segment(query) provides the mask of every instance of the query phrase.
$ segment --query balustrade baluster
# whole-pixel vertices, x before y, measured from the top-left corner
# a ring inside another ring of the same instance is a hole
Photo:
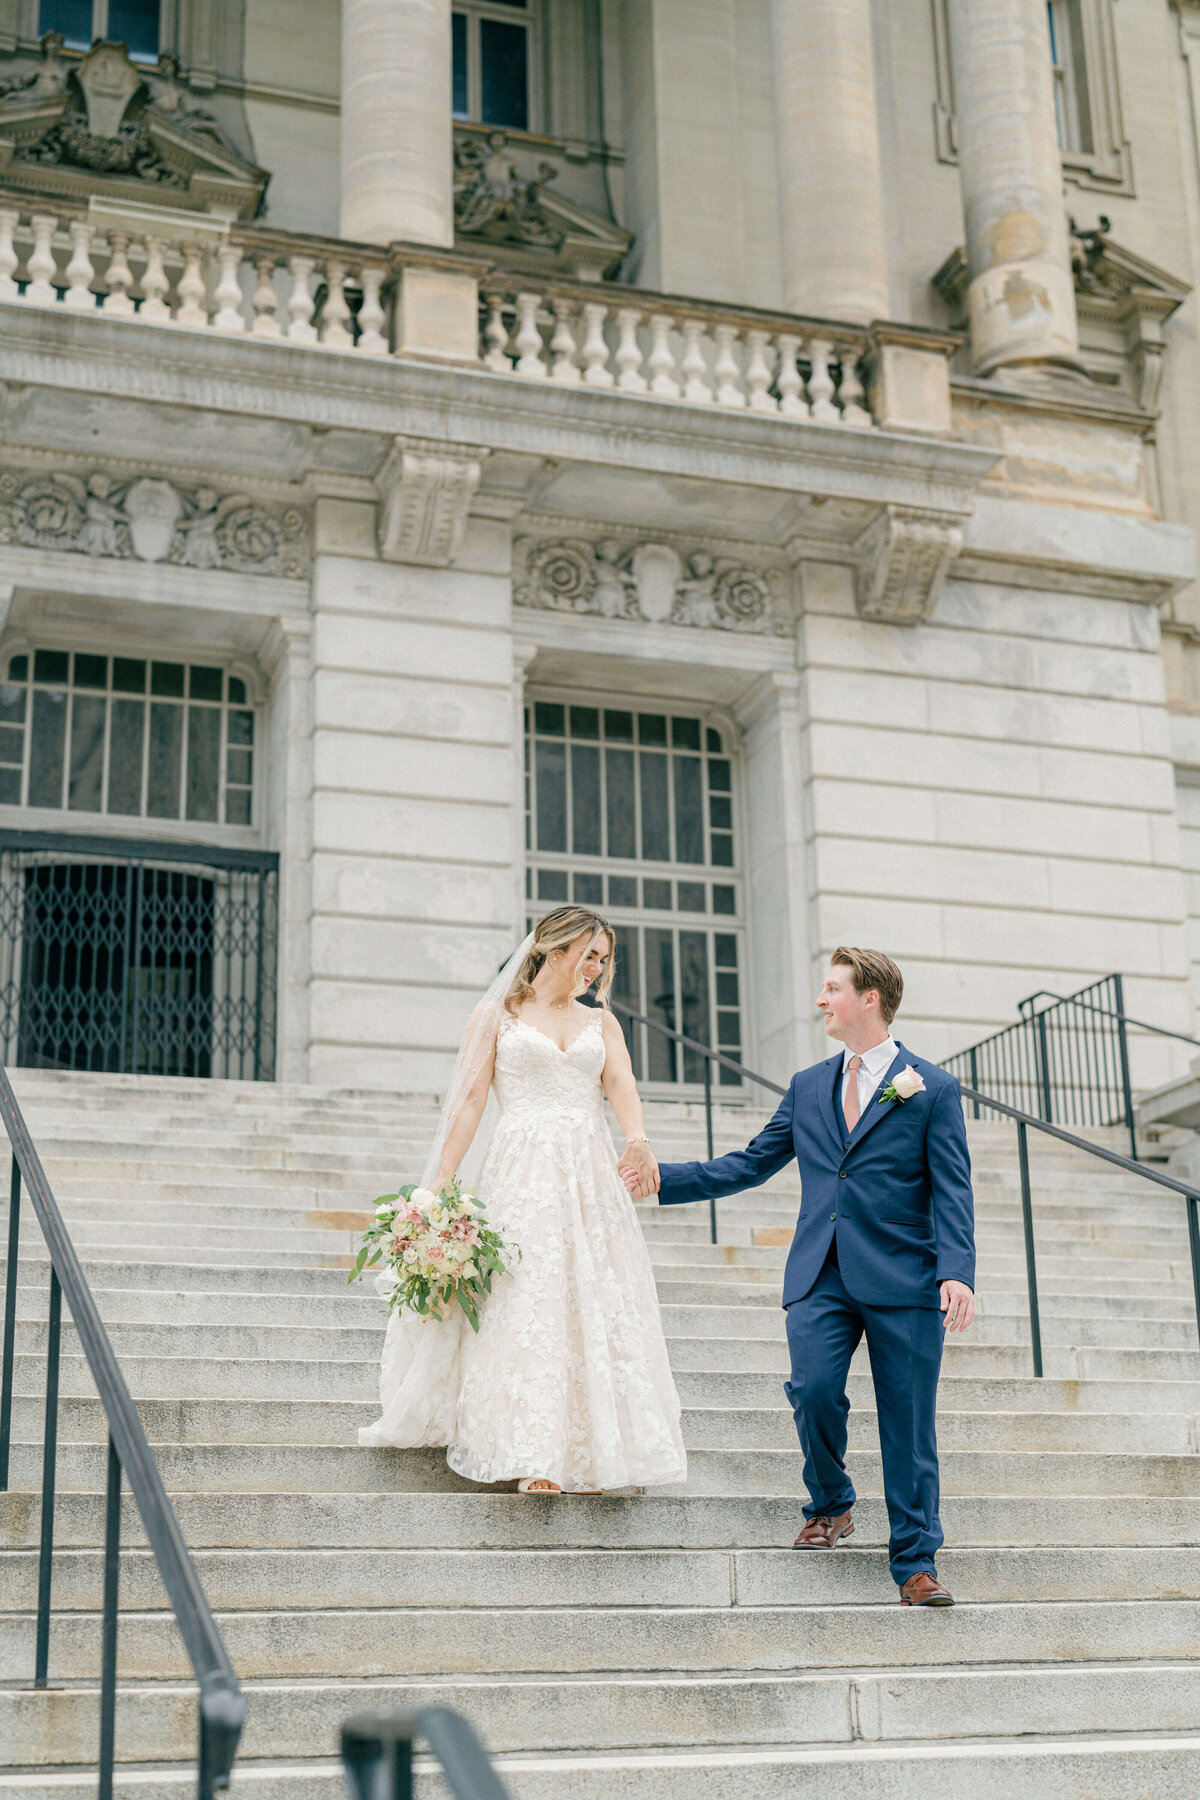
[[[19,211],[11,208],[0,208],[0,299],[16,299],[20,297],[18,285],[14,278],[19,260],[13,239],[20,223]]]
[[[29,278],[24,297],[30,303],[44,305],[57,303],[58,297],[54,282],[56,264],[53,249],[53,236],[58,224],[54,215],[34,214],[31,219],[34,242],[27,266]]]
[[[175,321],[179,325],[194,328],[204,328],[208,325],[207,292],[202,267],[203,252],[199,245],[186,243],[181,247],[184,260],[184,269],[177,286],[178,304]]]
[[[651,316],[650,323],[652,342],[647,364],[650,374],[650,392],[658,397],[679,398],[681,390],[679,382],[676,378],[676,360],[670,341],[675,322],[671,315],[657,312]]]
[[[739,334],[736,327],[728,324],[717,324],[714,330],[716,349],[714,375],[717,385],[716,400],[718,405],[729,407],[745,407],[746,397],[742,387],[742,375],[735,352],[734,346]]]
[[[803,393],[803,380],[797,365],[802,343],[797,334],[781,333],[776,336],[775,342],[779,355],[779,371],[776,385],[780,396],[779,407],[781,414],[791,417],[809,417],[809,408]]]
[[[542,358],[543,342],[538,318],[543,296],[526,292],[516,294],[517,329],[514,342],[518,355],[514,373],[524,378],[538,380],[547,378],[547,368]]]
[[[647,391],[648,381],[641,371],[642,354],[637,335],[637,329],[642,317],[641,309],[629,308],[620,308],[617,313],[619,339],[614,359],[618,368],[617,387],[623,391],[642,393]]]
[[[872,426],[873,422],[871,415],[862,405],[864,391],[857,365],[857,355],[853,348],[847,347],[840,350],[841,376],[838,389],[838,397],[841,404],[843,424],[859,428]]]
[[[217,308],[213,321],[214,329],[227,333],[242,333],[247,329],[242,310],[244,298],[240,281],[241,247],[223,242],[217,250],[219,278],[213,295]]]
[[[807,346],[811,368],[808,387],[811,404],[811,415],[816,421],[838,423],[841,416],[833,403],[834,381],[829,368],[833,346],[827,339],[812,339]]]
[[[775,414],[779,409],[778,403],[769,391],[773,374],[773,355],[769,346],[769,337],[767,331],[755,329],[747,333],[748,357],[746,371],[749,409]]]
[[[511,373],[513,366],[512,360],[508,353],[508,331],[503,315],[505,296],[500,292],[490,292],[485,297],[488,313],[483,335],[486,349],[482,359],[483,366],[495,372]]]
[[[555,322],[550,348],[553,358],[550,378],[559,384],[576,385],[582,381],[581,371],[576,361],[577,345],[571,326],[571,316],[574,310],[573,302],[561,299],[554,299],[551,304]]]
[[[321,312],[320,342],[327,347],[339,349],[353,349],[353,339],[347,325],[351,315],[345,296],[346,265],[338,259],[330,259],[326,266],[326,296]]]
[[[589,302],[584,305],[585,336],[581,352],[584,384],[595,387],[610,388],[614,387],[615,377],[608,367],[609,349],[604,333],[604,326],[609,307],[601,303]]]
[[[71,310],[95,311],[96,299],[90,288],[96,273],[89,253],[95,229],[89,222],[74,219],[68,224],[72,248],[71,256],[66,269],[68,287],[63,304]]]
[[[171,312],[165,298],[169,288],[169,282],[164,263],[165,239],[149,234],[145,240],[146,263],[140,284],[143,297],[138,316],[142,321],[163,323],[171,320]]]
[[[109,265],[103,282],[107,290],[101,303],[101,309],[108,317],[132,317],[136,310],[129,291],[133,285],[134,277],[127,258],[129,239],[127,234],[113,232],[109,237]]]
[[[287,340],[295,342],[314,342],[318,339],[316,329],[312,322],[315,306],[310,287],[310,281],[315,268],[315,257],[294,254],[287,263],[292,280],[292,289],[286,306],[290,319],[286,332]]]
[[[362,353],[375,355],[388,354],[388,344],[382,330],[386,320],[381,300],[381,289],[385,271],[378,266],[366,265],[361,269],[359,278],[362,292],[362,301],[358,315],[358,350]]]
[[[276,258],[273,253],[261,252],[254,259],[257,281],[252,300],[252,307],[255,315],[250,334],[271,339],[280,339],[283,334],[283,328],[277,316],[279,297],[274,285]]]
[[[708,372],[701,343],[704,328],[702,319],[691,318],[683,321],[683,332],[685,348],[680,368],[684,381],[683,398],[691,402],[712,403],[713,393],[708,377]]]

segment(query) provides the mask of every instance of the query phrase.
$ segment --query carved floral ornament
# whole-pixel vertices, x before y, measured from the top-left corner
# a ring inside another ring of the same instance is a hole
[[[310,560],[306,514],[297,507],[271,508],[238,493],[221,495],[211,486],[182,487],[162,477],[143,476],[121,481],[101,469],[85,477],[74,473],[28,474],[3,468],[0,472],[0,543],[150,562],[164,562],[192,568],[295,578],[304,577]]]
[[[523,537],[514,544],[514,601],[518,606],[615,619],[788,637],[794,628],[785,575],[777,569],[762,569],[697,548],[685,557],[668,544],[649,542],[630,545],[610,536],[596,541],[571,536],[547,542]]]

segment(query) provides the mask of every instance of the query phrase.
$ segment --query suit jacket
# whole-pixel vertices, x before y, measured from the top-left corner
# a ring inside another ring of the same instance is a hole
[[[974,1288],[975,1262],[970,1162],[958,1080],[898,1044],[896,1056],[852,1133],[847,1130],[841,1104],[843,1053],[796,1074],[774,1117],[746,1149],[706,1162],[661,1165],[660,1204],[675,1204],[721,1197],[765,1183],[795,1156],[802,1179],[802,1203],[784,1275],[783,1305],[803,1299],[816,1280],[835,1234],[841,1276],[851,1296],[867,1305],[938,1307],[940,1281],[956,1279]],[[905,1065],[913,1066],[925,1081],[925,1090],[902,1102],[880,1100],[883,1090]]]

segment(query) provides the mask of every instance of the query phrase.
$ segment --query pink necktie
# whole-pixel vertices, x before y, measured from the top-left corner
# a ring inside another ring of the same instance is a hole
[[[858,1085],[858,1071],[862,1063],[862,1056],[855,1055],[850,1058],[847,1066],[850,1079],[846,1085],[844,1104],[844,1115],[848,1129],[851,1133],[859,1122],[860,1112]]]

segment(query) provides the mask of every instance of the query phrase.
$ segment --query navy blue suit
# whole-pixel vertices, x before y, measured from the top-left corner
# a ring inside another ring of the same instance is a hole
[[[802,1203],[785,1269],[783,1295],[792,1368],[787,1387],[804,1452],[809,1517],[842,1514],[856,1498],[844,1465],[849,1405],[844,1388],[853,1352],[865,1332],[875,1388],[890,1530],[892,1575],[900,1585],[920,1569],[932,1570],[941,1543],[935,1413],[943,1338],[939,1283],[953,1278],[974,1288],[973,1205],[969,1156],[958,1081],[897,1043],[897,1055],[851,1133],[840,1106],[844,1053],[796,1074],[774,1117],[746,1149],[706,1162],[661,1165],[660,1204],[717,1199],[765,1183],[795,1156],[802,1179]],[[882,1092],[901,1069],[911,1064],[925,1081],[925,1090],[902,1102],[881,1100]]]

